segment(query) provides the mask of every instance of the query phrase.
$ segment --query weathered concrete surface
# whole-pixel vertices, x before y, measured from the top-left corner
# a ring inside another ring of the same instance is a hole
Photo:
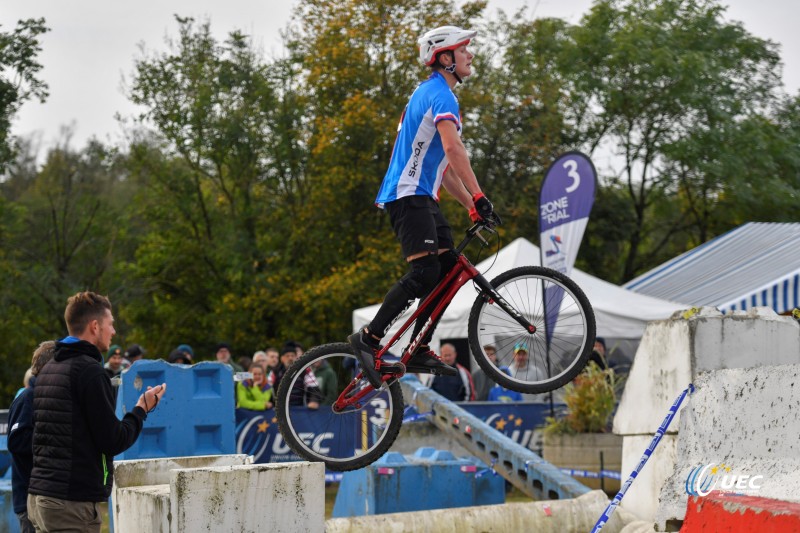
[[[573,499],[510,504],[453,509],[388,514],[351,518],[329,519],[325,524],[325,533],[373,533],[377,532],[396,533],[461,533],[469,531],[488,533],[501,533],[531,531],[539,533],[584,533],[590,531],[610,501],[602,491],[593,491]],[[603,533],[619,533],[626,525],[635,521],[635,517],[623,509],[617,509],[609,522],[603,529]]]
[[[723,315],[713,308],[701,308],[698,314],[684,320],[681,316],[667,320],[651,322],[646,329],[633,364],[614,421],[614,432],[623,435],[647,434],[653,435],[671,404],[682,390],[701,372],[726,368],[747,368],[759,366],[800,363],[800,324],[791,318],[777,315],[769,308],[757,307],[748,311]]]
[[[230,455],[216,455],[158,458],[149,459],[114,461],[114,481],[116,487],[129,487],[143,485],[151,485],[170,484],[170,470],[181,468],[196,468],[220,466],[228,466],[250,464],[250,457],[245,454],[234,454]]]
[[[324,467],[323,463],[294,462],[285,463],[172,470],[170,483],[172,532],[224,531],[249,532],[324,532]]]
[[[780,317],[769,308],[754,308],[748,311],[723,315],[713,308],[701,308],[697,313],[685,318],[682,313],[668,320],[651,322],[647,327],[632,367],[614,422],[614,432],[624,436],[622,464],[623,479],[633,470],[674,400],[702,371],[724,368],[745,368],[768,365],[800,363],[800,324],[788,317]],[[654,520],[657,507],[657,496],[667,476],[672,473],[674,453],[664,453],[661,449],[669,446],[669,437],[677,432],[680,414],[623,501],[622,505],[645,520]]]
[[[169,483],[172,469],[239,465],[250,464],[250,458],[245,454],[238,455],[218,455],[127,460],[115,462],[113,497],[113,520],[117,532],[169,531],[168,527],[164,530],[162,519],[166,520],[170,508],[169,499]],[[163,516],[155,514],[163,507]]]
[[[663,436],[657,448],[637,477],[623,499],[621,506],[644,520],[653,524],[658,507],[658,500],[661,488],[664,482],[673,472],[677,454],[678,435],[674,434],[668,434]],[[648,435],[636,435],[623,437],[622,466],[621,475],[623,484],[637,464],[652,441],[652,437]]]
[[[170,508],[170,488],[168,484],[146,485],[122,488],[115,491],[113,502],[115,509],[114,527],[116,532],[134,532],[143,533],[170,532],[169,514]]]
[[[324,528],[324,466],[320,463],[302,462],[252,465],[247,455],[229,455],[168,458],[121,461],[116,465],[114,496],[114,521],[116,533],[179,533],[201,531],[278,532],[321,532]]]
[[[726,471],[717,477],[718,483],[722,483],[724,475],[737,476],[764,476],[758,482],[758,488],[748,491],[750,495],[800,503],[800,364],[740,369],[726,369],[701,374],[696,380],[696,390],[681,418],[677,461],[673,473],[665,482],[660,494],[661,501],[656,518],[657,527],[662,527],[668,520],[683,520],[687,505],[686,481],[692,469],[705,464],[725,465]],[[800,351],[800,344],[794,349]]]
[[[653,523],[647,521],[637,520],[626,525],[619,533],[650,533],[655,532],[655,529]]]

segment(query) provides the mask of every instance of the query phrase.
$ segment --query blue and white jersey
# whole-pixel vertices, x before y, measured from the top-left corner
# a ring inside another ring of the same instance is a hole
[[[448,163],[436,125],[440,120],[451,120],[455,122],[460,136],[462,127],[458,101],[445,79],[440,73],[434,72],[429,79],[421,83],[412,95],[401,118],[390,164],[377,196],[376,203],[380,208],[386,203],[408,196],[417,195],[426,195],[438,200],[438,192]]]

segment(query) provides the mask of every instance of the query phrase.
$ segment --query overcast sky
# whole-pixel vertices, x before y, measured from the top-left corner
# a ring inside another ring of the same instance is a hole
[[[88,138],[94,136],[102,141],[116,143],[122,139],[122,129],[114,115],[131,116],[136,110],[123,94],[123,77],[130,77],[135,57],[140,57],[139,47],[142,42],[149,51],[165,50],[164,37],[177,34],[174,14],[211,19],[212,29],[220,39],[235,28],[251,34],[268,57],[282,55],[280,32],[288,23],[294,2],[283,0],[171,0],[128,2],[113,0],[0,0],[0,27],[9,32],[20,18],[44,17],[51,31],[43,37],[40,61],[44,67],[39,76],[49,84],[50,95],[46,103],[27,102],[15,119],[12,131],[17,135],[28,135],[38,131],[44,148],[56,142],[63,125],[74,125],[72,148],[82,148]],[[800,16],[800,2],[796,0],[728,0],[727,19],[742,21],[749,32],[780,44],[784,67],[784,84],[792,94],[800,88],[800,34],[796,28]],[[499,8],[510,14],[526,4],[538,16],[556,16],[576,24],[592,4],[590,0],[490,0],[488,13],[493,16]]]

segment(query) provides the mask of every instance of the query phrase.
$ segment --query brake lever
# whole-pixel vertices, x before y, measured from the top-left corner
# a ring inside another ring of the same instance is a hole
[[[482,229],[475,232],[475,236],[481,241],[482,245],[484,248],[489,246],[489,242],[481,235],[480,231],[483,229],[489,229],[485,226],[484,225]]]

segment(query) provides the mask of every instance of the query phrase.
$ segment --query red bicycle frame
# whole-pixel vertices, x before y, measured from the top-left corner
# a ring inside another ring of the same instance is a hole
[[[375,368],[380,372],[383,356],[403,335],[415,322],[421,313],[430,306],[432,302],[444,292],[444,296],[436,306],[420,332],[411,342],[399,361],[405,366],[417,347],[428,331],[436,322],[459,289],[470,280],[480,276],[479,272],[463,255],[459,254],[455,265],[445,277],[426,298],[412,315],[391,338],[375,356]],[[361,408],[360,400],[375,389],[371,386],[366,386],[350,397],[350,395],[356,385],[360,380],[363,374],[359,373],[344,390],[332,407],[336,411],[340,411],[350,407]],[[395,373],[382,374],[383,382],[397,377]]]
[[[457,254],[456,264],[452,268],[401,327],[375,356],[375,366],[379,373],[383,363],[382,357],[403,335],[427,308],[444,293],[419,333],[404,351],[400,360],[403,366],[400,373],[404,373],[406,364],[411,358],[421,341],[438,320],[457,292],[470,280],[474,280],[492,302],[498,305],[531,333],[535,332],[536,328],[494,291],[493,287],[469,261],[462,252],[469,242],[476,237],[488,244],[478,232],[482,229],[493,229],[485,222],[478,222],[467,231],[467,235],[455,250]],[[359,373],[344,390],[332,407],[334,411],[341,411],[349,407],[360,408],[362,399],[375,389],[370,385],[366,385],[351,396],[356,385],[361,379],[363,373]],[[382,374],[383,382],[397,378],[397,372]],[[386,363],[396,367],[395,362]]]

